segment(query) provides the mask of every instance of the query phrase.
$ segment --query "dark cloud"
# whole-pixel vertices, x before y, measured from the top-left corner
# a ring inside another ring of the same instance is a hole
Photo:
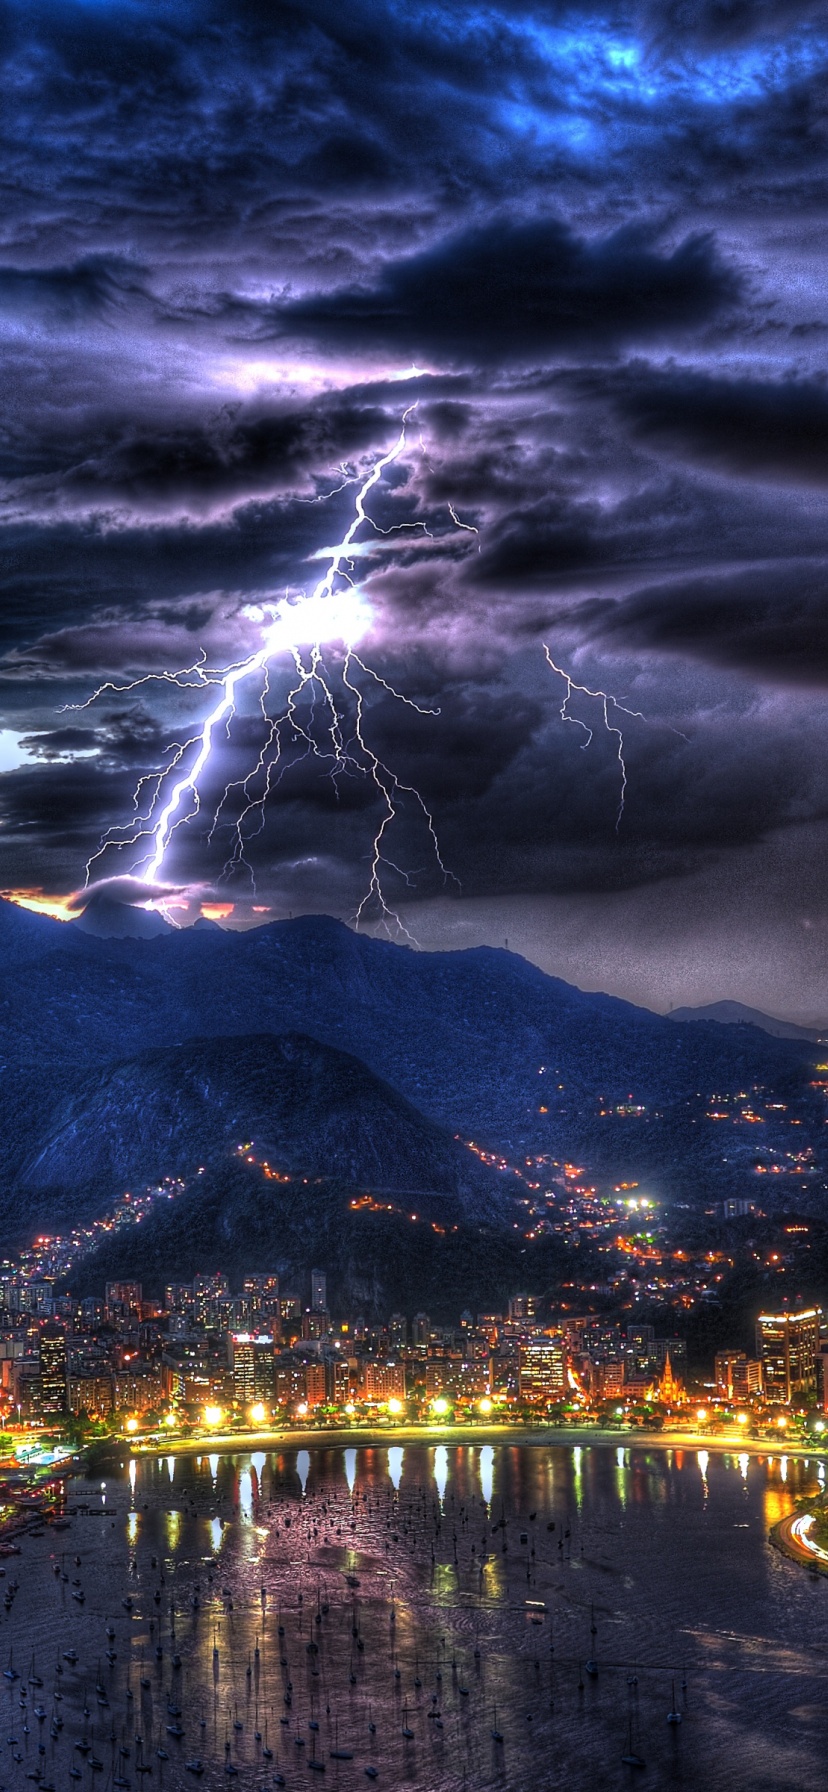
[[[740,475],[825,487],[828,482],[828,386],[822,381],[791,378],[769,382],[746,378],[724,379],[677,368],[661,376],[650,375],[640,380],[632,379],[617,401],[621,414],[631,422],[639,438]]]
[[[686,655],[758,675],[773,682],[822,687],[828,686],[828,567],[795,562],[770,569],[760,566],[733,574],[722,573],[645,588],[622,601],[603,600],[583,605],[578,618],[605,641],[623,641],[637,648]]]
[[[164,670],[237,661],[261,643],[261,602],[311,587],[352,515],[356,482],[394,441],[410,404],[407,453],[370,496],[358,554],[343,569],[373,613],[363,655],[422,715],[363,674],[371,747],[431,808],[454,884],[444,886],[418,800],[403,790],[384,874],[399,906],[427,899],[499,916],[566,896],[575,919],[624,894],[627,927],[657,891],[680,959],[691,880],[708,877],[750,911],[747,883],[787,839],[822,839],[828,440],[822,219],[828,164],[828,28],[809,0],[608,0],[496,1],[482,11],[451,0],[177,2],[157,9],[31,0],[0,13],[3,82],[0,346],[5,371],[0,456],[0,870],[5,886],[75,890],[104,830],[129,822],[136,784],[204,719],[207,687],[159,678]],[[247,846],[263,907],[354,909],[365,889],[382,799],[364,761],[338,779],[297,730]],[[177,886],[224,889],[248,913],[252,875],[233,861],[234,798],[209,836],[215,805],[256,762],[265,728],[251,687],[216,744],[197,817],[178,831],[165,868]],[[781,937],[796,891],[778,872],[762,938]],[[291,659],[273,668],[271,709],[284,694]],[[344,735],[353,746],[353,692],[343,698]],[[620,722],[628,780],[621,808]]]
[[[21,318],[79,326],[91,318],[103,315],[112,307],[143,292],[136,272],[127,263],[101,256],[89,256],[68,267],[22,268],[0,265],[0,310]]]
[[[505,218],[442,240],[419,255],[386,264],[380,282],[367,290],[355,287],[297,301],[283,311],[284,319],[337,344],[379,346],[405,356],[435,355],[466,364],[477,360],[530,361],[559,349],[599,352],[625,339],[656,336],[705,322],[738,296],[739,279],[723,264],[709,235],[688,236],[671,252],[658,252],[645,230],[627,228],[597,240],[585,240],[559,219],[516,220]]]

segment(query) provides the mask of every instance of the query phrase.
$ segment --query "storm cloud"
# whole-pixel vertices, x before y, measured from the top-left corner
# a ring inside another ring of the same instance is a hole
[[[342,776],[290,725],[266,801],[245,780],[258,759],[296,668],[289,653],[273,662],[266,693],[251,682],[215,743],[197,812],[176,834],[163,868],[172,889],[210,890],[245,925],[261,914],[320,907],[352,918],[365,891],[384,802],[356,728],[403,795],[384,874],[397,911],[430,942],[519,934],[524,948],[548,964],[550,914],[571,941],[604,901],[640,939],[653,903],[668,917],[696,1000],[704,961],[714,997],[740,994],[708,932],[701,945],[687,919],[687,891],[708,879],[725,938],[755,903],[767,863],[763,939],[784,938],[797,984],[788,918],[808,841],[821,853],[826,805],[828,400],[822,211],[828,152],[828,37],[823,10],[803,0],[538,4],[262,4],[81,5],[78,0],[2,7],[4,208],[0,226],[0,345],[5,369],[0,445],[0,883],[11,890],[75,891],[108,829],[114,834],[95,875],[131,877],[133,800],[201,727],[217,670],[255,652],[269,605],[312,588],[352,518],[356,491],[407,420],[405,449],[372,491],[348,574],[366,608],[352,684],[333,646],[325,655],[352,761]],[[254,801],[243,862],[237,857],[230,790]],[[658,948],[649,999],[680,999]],[[445,870],[434,856],[422,805],[432,814]],[[303,695],[301,728],[321,719]]]

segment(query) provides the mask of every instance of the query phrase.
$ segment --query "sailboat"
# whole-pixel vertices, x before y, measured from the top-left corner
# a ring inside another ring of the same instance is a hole
[[[628,1721],[628,1743],[627,1750],[622,1756],[622,1764],[636,1768],[642,1768],[646,1765],[644,1760],[635,1750],[633,1743],[633,1736],[632,1715]]]

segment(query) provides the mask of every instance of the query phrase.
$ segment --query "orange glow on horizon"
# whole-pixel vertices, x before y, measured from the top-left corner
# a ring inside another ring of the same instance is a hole
[[[234,912],[235,904],[231,903],[205,903],[201,905],[200,910],[201,916],[207,919],[216,921],[226,918]]]
[[[72,892],[67,896],[52,896],[44,894],[41,890],[7,890],[0,892],[2,898],[32,912],[43,914],[62,922],[68,922],[77,918],[78,911],[69,906],[73,899]]]

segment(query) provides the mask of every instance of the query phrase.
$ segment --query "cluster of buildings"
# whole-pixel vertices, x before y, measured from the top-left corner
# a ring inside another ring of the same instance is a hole
[[[652,1326],[563,1311],[555,1321],[540,1317],[540,1302],[528,1294],[513,1297],[503,1312],[462,1313],[456,1325],[435,1324],[427,1313],[394,1313],[382,1325],[360,1318],[334,1323],[328,1306],[326,1273],[313,1269],[302,1297],[282,1289],[276,1272],[248,1275],[235,1291],[222,1273],[167,1284],[163,1300],[146,1298],[138,1281],[111,1281],[100,1298],[58,1297],[46,1278],[0,1277],[0,1422],[42,1426],[114,1419],[131,1431],[165,1424],[217,1428],[233,1423],[306,1422],[380,1411],[391,1419],[477,1413],[567,1410],[569,1416],[681,1408],[689,1398],[686,1342],[680,1337],[657,1337]],[[828,1413],[828,1341],[820,1308],[814,1306],[758,1316],[754,1356],[735,1348],[717,1352],[713,1380],[692,1391],[695,1400],[703,1393],[713,1409],[817,1408]]]
[[[558,1326],[542,1322],[534,1296],[514,1296],[504,1312],[462,1313],[457,1326],[436,1325],[426,1313],[393,1313],[384,1325],[357,1318],[335,1324],[328,1309],[326,1273],[312,1270],[305,1299],[281,1289],[277,1273],[247,1275],[236,1292],[221,1273],[167,1284],[163,1300],[147,1299],[138,1281],[108,1282],[102,1299],[57,1297],[49,1280],[7,1276],[0,1285],[0,1417],[5,1423],[52,1424],[62,1419],[109,1420],[114,1414],[135,1428],[166,1420],[217,1425],[234,1420],[304,1419],[313,1414],[382,1408],[393,1416],[524,1406],[547,1409],[574,1400],[594,1402],[653,1390],[670,1360],[675,1371],[684,1367],[686,1348],[681,1339],[656,1339],[648,1326],[626,1329],[593,1318],[569,1318]]]

